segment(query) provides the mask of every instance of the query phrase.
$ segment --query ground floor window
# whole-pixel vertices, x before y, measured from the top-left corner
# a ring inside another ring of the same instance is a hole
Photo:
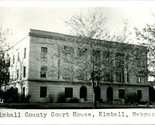
[[[47,87],[43,86],[41,87],[40,88],[40,96],[41,98],[45,98],[47,95]]]
[[[65,88],[65,97],[68,98],[72,98],[73,96],[73,88]]]
[[[23,87],[23,97],[25,97],[25,87]]]
[[[113,101],[113,88],[112,87],[108,87],[107,90],[107,101]]]
[[[125,89],[119,89],[119,97],[120,99],[124,99],[125,97]]]
[[[83,98],[86,102],[87,98],[87,88],[84,86],[83,85],[80,89],[80,98]]]
[[[141,100],[142,96],[142,90],[137,90],[137,97],[139,101]]]

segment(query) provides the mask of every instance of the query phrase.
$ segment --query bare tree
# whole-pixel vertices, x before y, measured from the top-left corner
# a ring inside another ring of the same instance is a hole
[[[5,55],[5,50],[8,49],[9,45],[7,42],[8,41],[6,41],[9,36],[9,31],[10,33],[9,29],[3,29],[1,26],[0,29],[0,90],[2,85],[7,85],[9,81],[9,62],[10,64],[9,60],[8,55]]]
[[[154,78],[155,74],[155,40],[154,42],[155,38],[155,24],[147,24],[146,27],[144,27],[141,31],[139,28],[135,28],[137,37],[137,41],[138,40],[142,42],[140,44],[147,47],[148,53],[147,60],[148,58],[148,64],[149,76],[153,76]]]
[[[84,16],[81,14],[77,15],[73,15],[71,19],[66,23],[72,28],[72,32],[78,36],[80,40],[76,42],[75,47],[80,49],[79,50],[77,58],[71,59],[75,63],[76,61],[76,67],[79,67],[76,69],[81,69],[82,74],[83,72],[84,77],[89,76],[93,86],[94,94],[94,105],[95,109],[97,105],[95,101],[99,101],[95,95],[96,91],[95,93],[97,87],[102,80],[107,81],[113,81],[113,77],[116,73],[120,75],[124,77],[125,73],[128,78],[130,73],[131,74],[136,75],[143,71],[142,75],[146,78],[147,70],[144,63],[146,59],[145,57],[146,53],[147,52],[143,50],[144,48],[141,49],[137,46],[130,45],[126,45],[127,43],[131,43],[131,38],[133,28],[132,27],[128,20],[124,20],[123,23],[124,25],[121,31],[118,33],[111,34],[106,26],[106,22],[110,20],[109,19],[101,13],[94,11],[93,13],[89,13],[89,15]],[[99,50],[97,50],[97,46],[98,46],[102,47],[104,51],[102,52],[102,56]],[[120,81],[124,81],[123,77],[122,77]],[[133,40],[134,42],[135,38],[135,36]],[[109,41],[104,41],[106,40],[111,40]],[[116,41],[117,42],[112,42],[112,41]],[[89,53],[88,55],[86,54]]]

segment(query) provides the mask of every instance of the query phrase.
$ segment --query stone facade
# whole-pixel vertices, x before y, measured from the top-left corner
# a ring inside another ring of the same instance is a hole
[[[83,97],[85,101],[93,101],[93,93],[92,84],[90,81],[90,73],[87,69],[84,76],[80,81],[77,77],[76,71],[79,67],[74,63],[74,58],[64,59],[63,52],[61,48],[69,47],[74,48],[70,51],[73,51],[73,56],[77,55],[78,51],[78,48],[87,48],[88,52],[87,58],[91,59],[89,48],[89,44],[85,43],[82,43],[80,38],[72,36],[66,35],[50,32],[35,30],[31,29],[28,36],[10,49],[8,53],[9,53],[11,62],[10,69],[10,76],[11,78],[10,85],[13,85],[19,88],[19,93],[27,95],[31,95],[30,102],[46,102],[49,94],[53,94],[55,98],[55,102],[59,94],[63,92],[69,98],[75,97],[79,99]],[[147,75],[140,76],[134,72],[130,72],[128,79],[126,70],[124,65],[123,75],[118,82],[115,74],[112,75],[113,79],[114,80],[110,81],[100,80],[97,91],[97,96],[105,102],[110,100],[111,101],[124,98],[128,92],[133,92],[137,93],[142,94],[141,101],[148,101],[149,97]],[[143,59],[141,59],[143,65],[142,69],[138,67],[138,71],[147,71],[147,52],[145,47],[128,44],[123,44],[115,42],[111,42],[98,40],[93,40],[98,42],[93,48],[95,50],[100,50],[99,58],[103,60],[102,56],[105,50],[107,50],[115,53],[119,51],[119,52],[124,54],[124,60],[126,64],[127,51],[136,51],[143,50]],[[117,47],[119,45],[127,49],[122,50],[118,50]],[[24,57],[24,53],[26,53],[26,57]],[[114,65],[116,62],[114,60]],[[20,56],[20,59],[17,58]]]

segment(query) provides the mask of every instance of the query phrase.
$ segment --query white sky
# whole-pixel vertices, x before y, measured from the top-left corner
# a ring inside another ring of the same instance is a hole
[[[0,27],[7,28],[11,29],[12,33],[11,43],[12,42],[16,42],[23,37],[27,35],[26,34],[29,30],[30,29],[36,29],[45,30],[49,31],[62,33],[66,34],[70,34],[70,29],[66,26],[65,21],[70,19],[70,17],[76,13],[83,12],[81,13],[88,11],[88,10],[92,10],[95,8],[81,8],[54,7],[25,7],[27,8],[21,7],[0,7]],[[154,17],[151,15],[151,11],[155,11],[151,8],[146,8],[130,7],[126,8],[116,7],[115,8],[109,7],[103,7],[99,9],[99,10],[109,17],[108,24],[109,28],[113,31],[121,27],[123,18],[124,19],[129,19],[135,26],[139,27],[143,27],[147,23],[151,23],[154,21]]]

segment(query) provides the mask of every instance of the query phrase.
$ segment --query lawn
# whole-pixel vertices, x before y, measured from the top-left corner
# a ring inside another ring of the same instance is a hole
[[[89,102],[85,103],[0,103],[0,107],[1,109],[5,108],[18,109],[93,109],[93,103]],[[139,106],[135,105],[113,105],[101,103],[100,102],[97,106],[98,109],[106,109],[121,108],[154,108],[154,106],[144,105],[137,105]]]

